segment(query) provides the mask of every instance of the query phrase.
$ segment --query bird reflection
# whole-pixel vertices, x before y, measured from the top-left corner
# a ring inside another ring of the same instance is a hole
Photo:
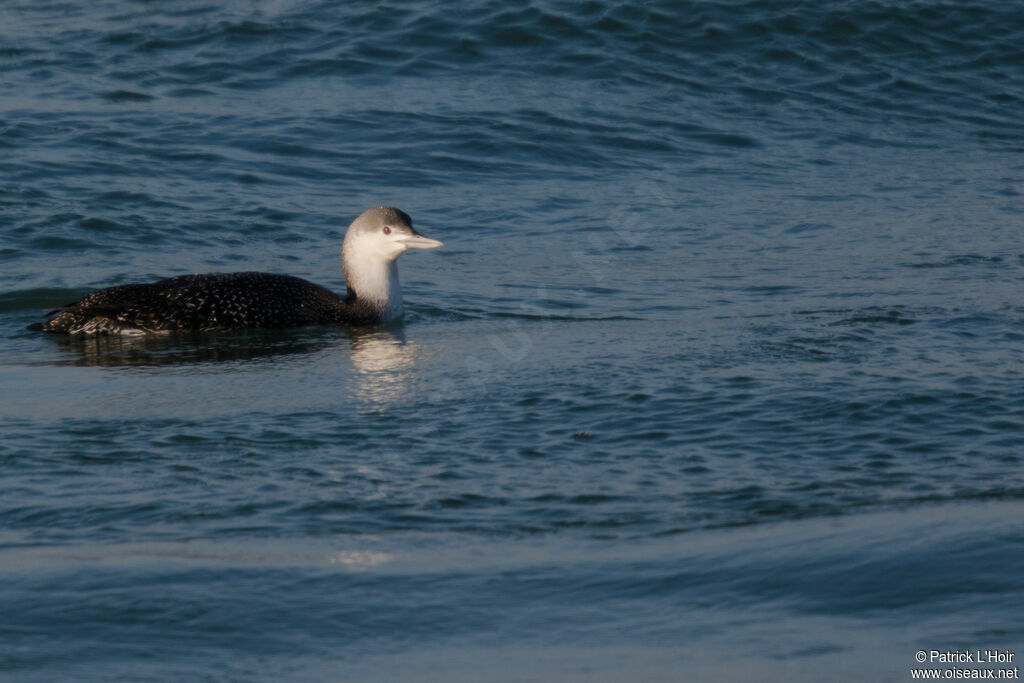
[[[76,335],[54,338],[63,357],[54,363],[58,365],[89,366],[163,366],[226,362],[246,360],[269,360],[276,357],[310,353],[337,344],[337,336],[325,334],[322,329],[310,328],[306,330],[256,330],[249,332],[217,333],[189,332],[130,336],[124,335]]]
[[[354,370],[355,395],[362,401],[379,405],[393,402],[407,394],[422,350],[418,344],[405,340],[402,326],[392,325],[370,329],[322,327],[299,330],[256,330],[249,332],[215,333],[188,332],[131,336],[119,335],[77,335],[54,338],[63,354],[54,364],[80,366],[133,366],[142,367],[213,364],[243,361],[273,361],[289,357],[312,354],[327,348],[340,348],[349,354]],[[336,333],[340,328],[341,338]]]

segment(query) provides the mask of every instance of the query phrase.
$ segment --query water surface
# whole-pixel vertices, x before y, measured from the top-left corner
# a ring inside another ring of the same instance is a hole
[[[1021,649],[1024,402],[1024,136],[1019,125],[1024,86],[1024,13],[1007,3],[546,2],[335,6],[324,2],[149,3],[113,0],[85,5],[17,1],[0,8],[0,429],[0,673],[12,680],[778,680],[908,680],[917,649]],[[25,330],[46,311],[98,287],[195,272],[258,270],[294,274],[341,291],[340,246],[346,225],[367,206],[397,204],[445,248],[401,259],[406,320],[389,327],[129,338],[54,338]]]

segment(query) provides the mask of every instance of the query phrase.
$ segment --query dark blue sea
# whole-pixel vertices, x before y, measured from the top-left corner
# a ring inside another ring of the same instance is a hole
[[[993,0],[435,1],[213,0],[8,0],[0,4],[0,670],[2,681],[911,681],[917,652],[1011,652],[1010,664],[942,664],[942,672],[1015,667],[1024,653],[1024,5]],[[339,252],[346,227],[366,207],[398,205],[445,247],[400,259],[406,314],[398,326],[63,338],[25,329],[53,309],[97,288],[191,273],[255,270],[296,275],[343,292]]]

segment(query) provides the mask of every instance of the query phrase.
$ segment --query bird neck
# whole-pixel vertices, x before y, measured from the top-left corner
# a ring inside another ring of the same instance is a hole
[[[379,310],[385,320],[397,317],[402,314],[402,296],[396,260],[365,259],[357,262],[353,259],[345,259],[343,264],[349,295]]]

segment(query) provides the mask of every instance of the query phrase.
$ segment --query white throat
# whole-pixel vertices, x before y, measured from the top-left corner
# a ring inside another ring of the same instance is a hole
[[[343,253],[343,267],[347,286],[356,294],[357,298],[371,304],[382,311],[385,319],[391,319],[402,315],[402,295],[397,266],[397,259],[384,260],[378,255],[364,255]]]

